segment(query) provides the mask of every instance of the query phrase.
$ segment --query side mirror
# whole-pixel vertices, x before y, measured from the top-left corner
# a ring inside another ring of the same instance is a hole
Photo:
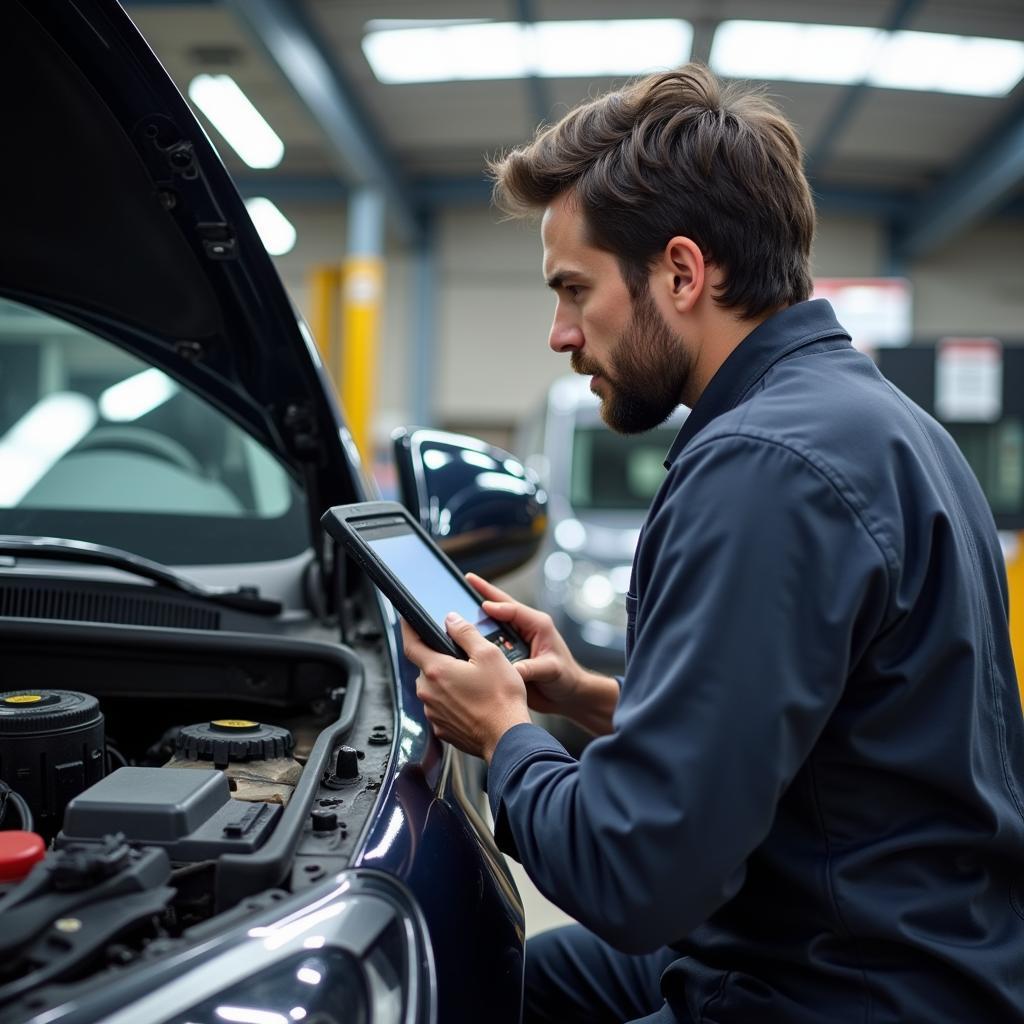
[[[472,437],[429,429],[401,428],[392,434],[401,501],[463,572],[473,571],[489,579],[509,572],[527,562],[539,549],[547,524],[547,496],[538,483],[535,475],[510,453]]]

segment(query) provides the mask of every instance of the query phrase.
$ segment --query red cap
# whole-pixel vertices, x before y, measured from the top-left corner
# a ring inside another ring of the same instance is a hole
[[[20,831],[0,831],[0,883],[16,882],[24,878],[38,861],[42,860],[46,852],[46,845],[42,837],[32,832]]]

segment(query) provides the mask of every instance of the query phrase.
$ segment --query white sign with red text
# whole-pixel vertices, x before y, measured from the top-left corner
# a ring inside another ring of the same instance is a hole
[[[996,422],[1002,417],[1003,401],[1003,360],[1001,343],[995,338],[943,338],[936,346],[935,389],[935,409],[937,418],[946,422]]]
[[[902,278],[817,278],[814,282],[813,298],[823,298],[830,301],[840,322],[852,336],[855,347],[867,351],[880,347],[896,347],[908,345],[912,335],[912,299],[910,282]]]

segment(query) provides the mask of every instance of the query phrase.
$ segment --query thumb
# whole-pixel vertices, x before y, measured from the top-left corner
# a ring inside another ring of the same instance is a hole
[[[445,626],[450,637],[470,658],[474,658],[493,649],[493,645],[485,639],[475,626],[454,612],[450,612],[445,619]]]
[[[529,659],[517,661],[513,663],[513,667],[517,670],[525,684],[530,684],[535,680],[536,674],[536,666],[534,660]]]

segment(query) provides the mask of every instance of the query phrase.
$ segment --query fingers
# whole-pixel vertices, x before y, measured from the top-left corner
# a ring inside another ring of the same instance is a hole
[[[428,660],[437,656],[437,652],[433,651],[418,635],[403,618],[400,623],[402,632],[404,653],[408,660],[422,670]]]
[[[488,616],[502,622],[509,622],[516,618],[521,606],[513,602],[500,602],[489,600],[485,600],[481,605]]]
[[[499,653],[492,643],[485,639],[475,626],[453,612],[446,616],[445,623],[448,634],[457,645],[469,656],[471,660],[478,661],[494,653]]]
[[[477,590],[485,600],[515,603],[513,598],[508,594],[493,584],[474,573],[467,573],[466,578],[473,588]]]

